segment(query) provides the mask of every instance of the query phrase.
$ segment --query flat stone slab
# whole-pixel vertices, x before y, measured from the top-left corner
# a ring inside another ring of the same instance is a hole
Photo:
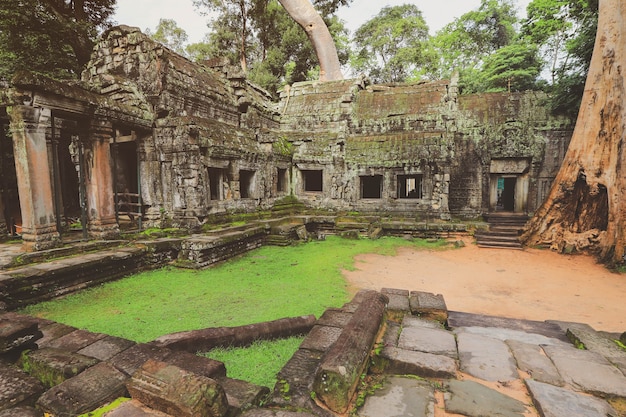
[[[516,361],[518,369],[528,373],[534,380],[558,386],[563,386],[564,382],[554,364],[545,354],[541,346],[526,343],[508,339],[507,344],[511,350]]]
[[[316,370],[320,364],[323,352],[316,351],[300,348],[295,353],[281,370],[277,373],[277,380],[272,397],[272,402],[281,405],[292,405],[304,408],[308,408],[311,401],[310,394],[312,390],[313,380]]]
[[[570,417],[574,416],[597,417],[618,416],[617,412],[612,408],[608,402],[599,398],[577,393],[567,389],[529,379],[525,381],[535,405],[541,416],[546,417]]]
[[[453,358],[457,358],[457,346],[454,336],[451,332],[441,329],[436,329],[425,327],[413,326],[415,327],[407,327],[402,329],[398,342],[398,347],[402,349],[418,351],[440,355],[444,355]]]
[[[75,330],[54,340],[47,344],[47,347],[56,348],[72,352],[76,352],[97,341],[106,337],[105,334],[94,333],[84,330]]]
[[[388,374],[405,375],[414,375],[426,378],[441,378],[446,379],[456,377],[457,366],[455,360],[447,356],[433,354],[402,349],[394,347],[385,347],[381,353],[381,356],[386,364],[384,372]]]
[[[74,327],[70,326],[60,323],[53,323],[48,325],[41,327],[40,328],[43,334],[43,338],[37,341],[37,345],[39,348],[48,347],[55,340],[76,330],[78,330]]]
[[[95,358],[101,361],[105,361],[110,359],[119,353],[135,345],[134,341],[112,336],[107,336],[83,348],[78,351],[79,354]]]
[[[6,365],[0,362],[0,410],[4,410],[21,405],[34,405],[38,397],[43,393],[45,389],[43,385],[40,381],[17,368],[12,366]]]
[[[368,396],[362,408],[357,411],[357,417],[434,417],[434,410],[435,404],[434,391],[428,382],[414,379],[398,377],[390,377],[385,383],[383,388],[377,391],[372,395]]]
[[[226,377],[226,369],[224,363],[204,356],[199,356],[189,352],[171,351],[168,355],[163,358],[162,361],[193,373],[215,379]]]
[[[507,318],[460,312],[450,311],[448,318],[448,326],[452,328],[469,327],[488,327],[508,329],[521,331],[533,334],[540,334],[550,338],[558,339],[565,342],[570,343],[565,334],[565,330],[557,323],[549,321],[537,321]]]
[[[471,327],[461,327],[455,329],[455,333],[465,332],[484,336],[503,341],[512,340],[530,344],[541,345],[548,345],[571,346],[571,343],[562,341],[562,340],[545,336],[540,334],[530,333],[524,331],[512,329],[491,327],[480,327],[475,326]]]
[[[479,335],[464,332],[460,332],[457,336],[458,350],[461,370],[481,379],[488,381],[511,381],[519,378],[514,358],[507,345],[503,341]]]
[[[420,317],[409,315],[404,315],[402,322],[402,327],[405,328],[409,327],[426,328],[444,330],[441,322]]]
[[[568,347],[545,346],[544,350],[548,356],[553,362],[566,383],[578,388],[583,391],[593,394],[603,396],[616,396],[626,398],[626,377],[613,365],[605,358],[601,355],[595,352]]]
[[[163,360],[169,355],[170,355],[172,351],[166,348],[159,347],[149,344],[136,344],[111,358],[108,362],[115,366],[118,369],[131,376],[149,359]]]
[[[447,385],[448,392],[444,395],[445,401],[445,408],[447,412],[464,415],[470,417],[523,417],[526,410],[525,405],[520,401],[473,381],[465,380],[466,381],[452,380]]]
[[[29,351],[20,358],[20,366],[28,371],[33,376],[41,381],[48,387],[52,387],[79,374],[89,367],[96,365],[99,361],[96,359],[75,353],[53,348],[44,348],[42,349]]]
[[[101,362],[78,375],[50,389],[41,396],[37,402],[37,406],[45,412],[55,416],[80,415],[94,410],[116,399],[125,395],[126,391],[125,383],[128,379],[125,374],[106,362]]]

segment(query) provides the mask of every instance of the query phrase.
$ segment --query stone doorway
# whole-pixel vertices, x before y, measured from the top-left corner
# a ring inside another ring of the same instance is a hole
[[[491,161],[490,171],[489,210],[491,212],[501,211],[505,212],[524,213],[527,211],[528,198],[529,178],[528,172],[530,165],[529,159],[508,158],[506,159],[495,159]]]

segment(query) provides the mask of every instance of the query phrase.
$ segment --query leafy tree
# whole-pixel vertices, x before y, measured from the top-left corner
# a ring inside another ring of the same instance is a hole
[[[185,30],[179,27],[174,19],[165,19],[161,18],[153,34],[150,29],[146,29],[146,34],[156,41],[161,43],[179,54],[184,56],[186,55],[185,44],[188,40],[188,36]]]
[[[351,63],[354,70],[367,73],[374,82],[404,82],[425,63],[426,57],[424,53],[425,44],[428,39],[428,27],[423,18],[420,10],[414,5],[406,4],[400,6],[384,7],[379,13],[356,30],[353,40],[356,47],[356,51]]]
[[[527,10],[528,18],[524,23],[522,33],[532,42],[538,45],[549,66],[551,86],[551,103],[554,111],[575,118],[578,112],[594,44],[598,18],[598,0],[533,0],[528,6]]]
[[[484,63],[479,76],[482,91],[522,91],[535,88],[537,78],[540,74],[542,63],[538,57],[537,48],[533,45],[517,42],[502,47],[489,56],[484,59]]]
[[[44,74],[57,78],[77,78],[90,58],[95,39],[100,31],[110,26],[116,0],[0,0],[0,78],[10,78],[16,71],[25,70]]]
[[[194,59],[201,58],[227,57],[231,62],[238,62],[247,71],[249,79],[273,93],[277,91],[283,84],[310,79],[318,64],[316,56],[311,44],[304,31],[289,15],[277,0],[249,0],[236,2],[239,6],[235,9],[234,2],[225,2],[231,4],[222,4],[217,0],[194,0],[194,4],[199,8],[218,12],[216,18],[209,24],[213,30],[207,37],[208,45],[196,44],[188,48]],[[321,0],[316,2],[334,39],[340,41],[338,46],[340,62],[346,63],[348,53],[348,45],[345,27],[335,16],[324,15],[324,11],[334,11],[341,5],[348,4],[350,0]],[[244,25],[247,29],[244,34]]]
[[[481,4],[477,10],[471,11],[461,16],[443,28],[432,38],[429,46],[432,54],[439,57],[428,70],[429,77],[435,79],[449,77],[455,71],[462,73],[480,68],[484,59],[502,47],[508,45],[513,42],[516,36],[516,25],[518,21],[514,5],[511,0],[482,0]]]

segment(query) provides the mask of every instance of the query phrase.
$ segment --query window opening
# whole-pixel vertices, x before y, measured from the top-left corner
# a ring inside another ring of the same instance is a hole
[[[380,199],[382,195],[382,175],[375,175],[371,176],[360,176],[361,199]]]
[[[277,185],[277,192],[286,192],[287,190],[287,185],[288,181],[287,174],[287,169],[278,168]]]
[[[304,191],[309,192],[323,192],[322,170],[302,170],[303,179],[304,185]]]
[[[240,170],[239,176],[240,180],[240,198],[254,198],[254,181],[255,171]]]
[[[398,198],[405,199],[419,199],[423,198],[422,175],[398,175],[397,179],[398,181]]]
[[[223,200],[225,195],[224,191],[225,187],[228,187],[227,177],[225,174],[223,169],[217,168],[208,168],[209,184],[209,192],[210,200]]]

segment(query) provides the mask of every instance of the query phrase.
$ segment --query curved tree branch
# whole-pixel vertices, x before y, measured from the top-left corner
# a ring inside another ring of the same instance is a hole
[[[292,18],[304,29],[312,43],[320,65],[320,81],[331,81],[343,79],[337,52],[334,42],[328,28],[319,14],[315,9],[309,0],[278,0]]]

